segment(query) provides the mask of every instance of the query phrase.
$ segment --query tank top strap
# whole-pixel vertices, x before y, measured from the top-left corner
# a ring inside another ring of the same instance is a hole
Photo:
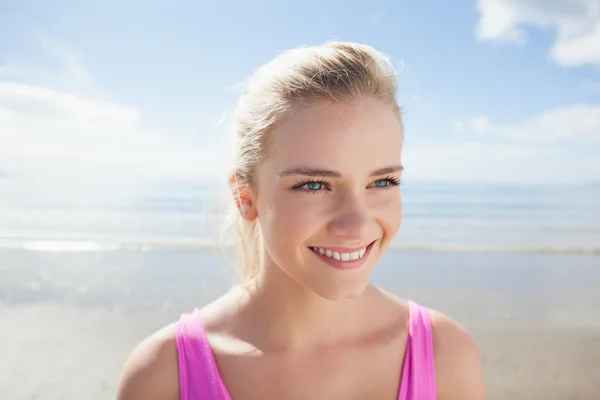
[[[433,341],[433,332],[430,315],[428,309],[415,302],[409,300],[409,331],[400,391],[399,400],[435,400],[437,396],[436,389],[435,367]]]
[[[216,362],[205,333],[197,308],[193,313],[182,314],[178,322],[176,340],[178,357],[180,400],[202,400],[206,399],[217,400],[231,400],[220,376]]]

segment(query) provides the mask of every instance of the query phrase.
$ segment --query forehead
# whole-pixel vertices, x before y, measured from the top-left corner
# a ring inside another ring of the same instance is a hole
[[[306,107],[295,113],[275,128],[272,133],[270,150],[266,160],[275,173],[291,166],[324,167],[346,173],[371,171],[387,165],[399,164],[402,148],[402,127],[398,115],[388,106],[367,98],[348,103],[338,104],[327,103]]]

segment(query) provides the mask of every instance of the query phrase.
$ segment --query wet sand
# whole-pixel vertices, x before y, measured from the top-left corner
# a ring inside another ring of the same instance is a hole
[[[195,306],[201,306],[228,288],[232,277],[227,267],[215,267],[224,261],[220,255],[191,253],[143,253],[135,252],[51,254],[50,253],[0,250],[0,396],[1,400],[60,399],[113,399],[123,362],[135,344],[142,338]],[[600,257],[543,255],[415,253],[391,253],[383,259],[373,276],[373,282],[405,298],[412,298],[425,305],[442,310],[463,324],[471,333],[482,355],[489,399],[535,400],[540,399],[600,399]]]

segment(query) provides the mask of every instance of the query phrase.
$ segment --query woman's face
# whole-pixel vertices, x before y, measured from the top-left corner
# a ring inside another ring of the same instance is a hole
[[[372,269],[399,229],[402,217],[402,208],[399,184],[401,173],[402,127],[398,117],[389,107],[368,97],[358,101],[342,104],[321,104],[305,108],[292,115],[273,130],[269,153],[255,170],[253,202],[264,240],[265,268],[280,268],[292,279],[322,297],[334,300],[354,297],[361,294],[367,285]]]

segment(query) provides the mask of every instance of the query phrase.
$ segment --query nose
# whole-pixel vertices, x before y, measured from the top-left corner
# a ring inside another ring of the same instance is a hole
[[[336,205],[334,218],[330,222],[328,226],[328,230],[331,235],[355,242],[359,243],[366,238],[367,232],[371,218],[370,212],[364,200],[353,194],[346,194]]]

